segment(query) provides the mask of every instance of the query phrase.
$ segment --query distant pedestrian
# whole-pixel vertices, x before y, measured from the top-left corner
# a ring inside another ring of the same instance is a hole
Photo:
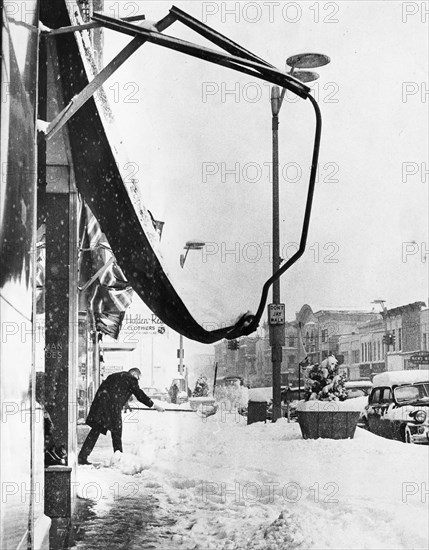
[[[109,375],[99,388],[92,403],[86,422],[92,428],[87,436],[78,457],[78,463],[82,465],[91,464],[87,459],[94,447],[100,434],[106,435],[107,431],[111,431],[113,450],[122,452],[122,420],[121,413],[123,408],[131,397],[133,395],[141,402],[148,407],[163,412],[164,408],[154,403],[140,388],[138,382],[142,372],[137,368],[133,368],[128,371],[120,372]]]

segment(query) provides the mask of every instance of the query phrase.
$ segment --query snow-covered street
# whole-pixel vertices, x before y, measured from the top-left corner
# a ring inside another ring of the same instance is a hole
[[[256,423],[247,427],[245,418],[221,407],[215,415],[205,419],[196,413],[133,411],[124,417],[124,453],[120,459],[112,458],[110,437],[101,438],[91,458],[110,466],[97,469],[85,466],[78,469],[78,494],[93,498],[92,517],[84,528],[85,535],[77,544],[79,550],[95,549],[105,540],[109,549],[130,548],[237,549],[414,549],[427,548],[428,534],[427,496],[428,482],[428,447],[407,445],[375,436],[358,428],[354,440],[303,440],[297,423],[288,423],[284,418],[275,424]]]

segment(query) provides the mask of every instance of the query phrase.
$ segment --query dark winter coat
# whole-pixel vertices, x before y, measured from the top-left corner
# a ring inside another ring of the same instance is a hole
[[[90,426],[98,430],[105,435],[108,430],[117,429],[121,429],[122,425],[121,411],[123,407],[132,395],[149,408],[153,406],[153,402],[140,388],[137,380],[133,375],[128,372],[120,372],[109,375],[99,388],[92,403],[86,422]]]

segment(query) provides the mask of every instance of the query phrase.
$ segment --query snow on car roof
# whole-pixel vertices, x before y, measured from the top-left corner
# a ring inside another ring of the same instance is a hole
[[[374,376],[373,381],[373,386],[389,386],[405,384],[411,384],[419,382],[429,381],[429,370],[425,369],[426,370],[420,370],[392,371],[379,374]]]
[[[371,381],[367,380],[354,380],[352,381],[346,381],[345,384],[346,389],[355,388],[371,388],[373,385]]]

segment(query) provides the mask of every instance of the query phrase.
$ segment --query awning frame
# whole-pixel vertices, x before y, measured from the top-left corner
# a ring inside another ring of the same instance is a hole
[[[231,339],[250,334],[256,330],[265,307],[269,286],[294,264],[305,251],[315,183],[321,132],[321,113],[316,101],[310,94],[310,89],[288,74],[279,71],[250,52],[191,17],[174,6],[168,15],[156,24],[158,29],[166,28],[177,20],[192,28],[227,51],[234,52],[229,55],[139,27],[130,23],[94,13],[94,20],[113,30],[132,35],[133,39],[106,68],[96,75],[92,74],[92,79],[75,97],[69,94],[67,107],[49,124],[47,138],[60,129],[95,93],[107,79],[131,54],[147,41],[214,63],[219,64],[287,88],[303,99],[309,99],[315,111],[316,125],[311,170],[299,250],[279,269],[264,284],[260,303],[256,314],[245,314],[233,325],[208,331],[195,321],[180,298],[163,270],[151,240],[143,226],[135,226],[138,216],[129,220],[137,230],[140,240],[153,248],[150,257],[142,256],[128,243],[121,241],[121,234],[111,236],[115,241],[115,255],[119,254],[123,262],[131,261],[128,277],[138,294],[164,322],[186,337],[206,343],[212,343],[224,338]],[[91,170],[91,166],[84,163],[82,169],[82,187],[87,195],[91,196],[94,190],[88,186],[87,175]],[[134,192],[125,185],[120,194],[127,203],[133,201],[130,194]],[[149,291],[145,283],[154,278],[161,280],[159,287]],[[109,173],[109,193],[119,183],[119,179],[112,180]],[[101,222],[108,223],[108,213],[100,210]],[[161,285],[167,285],[168,294],[160,294]],[[179,322],[176,314],[178,309],[182,309],[182,316]],[[67,57],[63,55],[64,70],[67,70]],[[73,81],[73,76],[69,71],[66,77]],[[70,123],[75,127],[73,131],[76,135],[76,124]],[[79,152],[79,155],[85,157],[86,153]],[[119,200],[117,192],[114,200]],[[92,117],[92,104],[89,108]],[[122,180],[120,171],[117,176]]]
[[[93,95],[116,70],[145,42],[149,42],[193,56],[262,79],[289,89],[301,98],[306,99],[310,92],[309,88],[291,75],[278,70],[272,65],[196,19],[173,5],[168,14],[154,25],[158,32],[153,32],[134,25],[133,21],[144,19],[146,16],[135,16],[127,18],[118,19],[94,12],[91,23],[60,28],[48,31],[46,36],[52,36],[94,28],[105,27],[134,37],[132,41],[76,96],[69,103],[49,124],[46,130],[46,138],[49,139],[59,131],[64,125]],[[210,41],[224,49],[228,54],[220,52],[170,36],[160,34],[175,22],[179,21]]]

